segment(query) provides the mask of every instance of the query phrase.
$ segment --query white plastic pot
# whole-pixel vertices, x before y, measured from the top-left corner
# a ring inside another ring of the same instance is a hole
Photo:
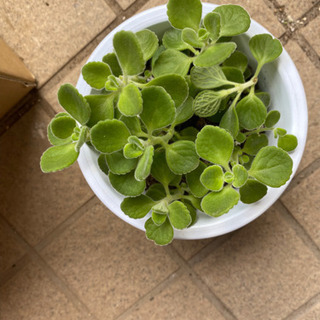
[[[308,120],[306,99],[302,83],[296,68],[288,53],[284,50],[280,57],[274,62],[264,66],[259,77],[259,85],[261,89],[270,93],[272,107],[280,111],[281,118],[277,126],[284,128],[290,133],[296,135],[299,143],[297,149],[290,154],[294,162],[292,178],[298,167],[304,150],[307,133]],[[175,230],[175,239],[200,239],[218,236],[235,230],[251,222],[267,210],[283,193],[290,181],[280,188],[269,188],[267,195],[256,203],[248,205],[241,202],[226,214],[217,218],[210,217],[199,211],[197,222],[191,227],[184,230]],[[126,222],[139,229],[144,230],[144,224],[149,215],[143,219],[136,220],[128,217],[120,210],[120,205],[124,197],[115,191],[110,184],[106,175],[100,171],[97,162],[97,154],[87,146],[83,146],[78,161],[83,174],[94,193],[112,212]],[[121,30],[128,30],[136,32],[142,29],[148,28],[154,31],[161,37],[165,30],[169,28],[165,6],[159,6],[143,12],[122,23],[107,36],[103,40],[93,52],[88,61],[101,61],[104,55],[113,51],[112,39],[115,33]],[[250,30],[243,35],[236,37],[238,48],[249,56],[249,65],[254,66],[255,62],[250,53],[248,46],[249,39],[256,34],[270,33],[263,27],[252,19]],[[80,75],[77,85],[79,92],[84,95],[90,94],[91,88]],[[213,10],[217,5],[203,3],[203,16]],[[274,139],[270,136],[270,143],[275,144]]]

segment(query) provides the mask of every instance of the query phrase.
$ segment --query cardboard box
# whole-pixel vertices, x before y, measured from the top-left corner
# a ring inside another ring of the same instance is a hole
[[[36,82],[35,78],[30,71],[29,71],[21,60],[7,44],[0,38],[0,119],[13,107],[30,91],[36,86]]]

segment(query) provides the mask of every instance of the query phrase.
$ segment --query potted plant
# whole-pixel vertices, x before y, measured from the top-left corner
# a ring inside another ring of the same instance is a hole
[[[305,99],[300,79],[291,59],[283,50],[281,44],[256,23],[254,32],[249,30],[251,19],[242,7],[235,5],[214,6],[195,0],[186,1],[168,0],[166,19],[164,7],[155,8],[129,20],[112,32],[97,48],[84,67],[76,89],[70,84],[61,85],[58,94],[59,102],[68,113],[58,113],[48,126],[48,137],[53,146],[45,151],[41,159],[41,168],[45,173],[61,170],[71,165],[78,159],[84,175],[99,198],[115,213],[138,228],[146,230],[147,237],[159,245],[167,245],[174,237],[187,238],[202,238],[222,234],[238,228],[254,219],[269,207],[281,194],[300,161],[305,143],[307,122]],[[285,59],[281,66],[278,57],[282,54]],[[297,123],[302,124],[302,130],[297,130]],[[273,107],[280,103],[278,110]]]

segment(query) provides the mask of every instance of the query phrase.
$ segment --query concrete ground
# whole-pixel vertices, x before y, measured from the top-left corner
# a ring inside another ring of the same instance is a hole
[[[45,175],[39,169],[39,157],[49,145],[46,136],[46,127],[53,115],[60,110],[56,97],[58,87],[65,82],[76,83],[82,66],[98,43],[116,26],[139,11],[164,3],[160,0],[95,0],[91,1],[77,0],[1,0],[0,5],[0,35],[17,53],[38,79],[39,91],[30,95],[20,111],[1,122],[0,151],[0,320],[39,319],[115,319],[119,320],[138,319],[223,319],[256,320],[283,319],[320,320],[320,140],[318,135],[320,116],[320,36],[320,1],[304,0],[211,0],[218,4],[231,3],[243,5],[255,19],[279,38],[295,62],[304,83],[307,96],[309,113],[309,132],[305,153],[298,172],[284,195],[262,216],[242,229],[221,237],[198,241],[175,241],[168,247],[157,247],[145,239],[145,234],[124,223],[104,207],[89,188],[77,165],[61,173]]]

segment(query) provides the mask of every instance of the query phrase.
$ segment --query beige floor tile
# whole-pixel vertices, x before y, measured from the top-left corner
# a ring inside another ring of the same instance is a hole
[[[189,260],[191,258],[203,248],[211,242],[214,240],[211,237],[210,239],[194,240],[174,240],[172,244],[172,245],[180,254],[185,260]]]
[[[13,278],[2,287],[0,289],[0,319],[7,320],[77,320],[84,319],[64,294],[59,291],[41,268],[34,264],[30,264],[23,269]]]
[[[40,91],[40,95],[43,96],[56,112],[62,112],[65,110],[59,105],[57,97],[57,93],[59,89],[62,84],[69,83],[75,86],[76,86],[79,76],[80,76],[82,67],[84,66],[89,57],[88,55],[87,57],[83,59],[80,63],[76,64],[71,70],[62,76],[61,77],[58,73],[55,80],[55,84],[53,86],[49,83],[43,87]]]
[[[274,36],[279,37],[285,30],[281,24],[273,14],[272,10],[267,7],[263,0],[234,0],[231,4],[237,4],[243,6],[248,12],[252,18],[262,25],[271,32]],[[151,8],[155,6],[166,4],[168,2],[165,0],[151,0],[145,4],[140,10],[141,11]],[[209,0],[205,2],[210,2],[216,4],[229,4],[232,2],[229,0]]]
[[[115,15],[103,0],[85,1],[78,1],[74,0],[70,1],[54,1],[20,0],[18,6],[16,1],[10,0],[3,0],[0,9],[0,20],[1,30],[0,34],[7,43],[23,58],[25,63],[34,74],[41,85],[56,72],[63,65],[78,52],[93,38],[114,20]]]
[[[100,319],[105,319],[105,315],[112,319],[123,311],[176,270],[178,267],[165,252],[163,248],[155,246],[151,241],[146,240],[144,233],[127,224],[114,215],[98,201],[94,200],[90,205],[90,209],[84,208],[86,213],[42,252],[44,258],[68,284],[72,289],[87,305],[91,311]]]
[[[320,57],[320,43],[319,39],[320,25],[320,16],[318,16],[318,17],[311,21],[306,27],[302,29],[302,33],[308,41],[310,44],[315,50]]]
[[[299,320],[319,320],[320,318],[320,300],[317,304],[310,308],[307,312],[302,314],[295,319]]]
[[[320,248],[320,190],[320,169],[315,172],[292,190],[291,190],[282,197],[282,201],[300,223],[310,235]]]
[[[311,8],[317,1],[315,0],[302,0],[304,1],[298,0],[278,0],[278,3],[282,6],[284,6],[284,10],[289,17],[290,18],[295,20],[299,18]]]
[[[5,271],[12,267],[14,267],[14,263],[19,259],[26,253],[25,249],[19,242],[14,235],[14,231],[5,224],[0,219],[0,275]]]
[[[125,320],[146,320],[144,319],[153,320],[192,320],[196,319],[207,320],[212,319],[219,320],[223,320],[224,318],[214,306],[210,303],[187,275],[184,275],[178,279],[164,290],[144,304],[132,311],[130,315],[125,318]]]
[[[135,0],[117,0],[117,1],[123,10],[126,10],[129,6],[135,2]]]
[[[302,79],[307,98],[309,121],[307,142],[303,158],[299,167],[299,171],[305,168],[316,159],[320,157],[320,141],[318,133],[320,118],[320,107],[319,109],[320,98],[319,94],[320,88],[320,73],[305,54],[297,43],[293,41],[289,41],[285,47],[293,60],[299,72]]]
[[[266,319],[271,320],[282,319],[319,292],[320,286],[320,262],[273,207],[257,220],[241,230],[230,240],[216,250],[195,267],[196,271],[216,295],[220,298],[239,320],[249,320]]]
[[[41,154],[49,147],[46,134],[46,127],[50,120],[46,113],[42,109],[42,104],[38,103],[0,138],[0,194],[1,212],[20,234],[32,245],[38,242],[64,220],[93,195],[76,164],[62,172],[47,174],[41,172],[39,163]]]

